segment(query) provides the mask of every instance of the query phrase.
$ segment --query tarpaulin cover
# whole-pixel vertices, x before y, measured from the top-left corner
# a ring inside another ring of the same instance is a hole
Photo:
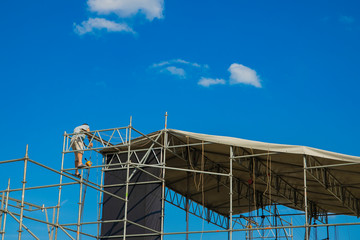
[[[239,181],[233,182],[233,214],[240,214],[253,210],[252,204],[262,202],[266,204],[271,201],[299,210],[304,210],[304,203],[293,201],[297,192],[296,198],[300,199],[299,194],[304,195],[304,155],[309,160],[308,164],[316,161],[318,166],[327,166],[326,171],[312,170],[307,170],[307,196],[312,206],[317,206],[328,212],[333,213],[358,216],[360,193],[360,157],[343,154],[305,146],[277,144],[255,141],[232,137],[209,135],[170,129],[168,133],[172,145],[193,145],[188,148],[185,147],[183,153],[187,153],[188,149],[192,150],[186,162],[172,153],[167,154],[166,165],[179,168],[188,168],[189,159],[191,159],[193,167],[197,169],[201,169],[201,158],[205,158],[204,170],[214,172],[219,171],[213,166],[230,171],[229,159],[231,146],[236,147],[235,156],[260,154],[255,157],[240,158],[233,162],[232,170],[234,178]],[[192,200],[202,204],[202,195],[204,195],[205,205],[210,209],[226,216],[229,214],[229,182],[225,177],[217,178],[210,175],[205,175],[204,188],[204,193],[196,186],[199,182],[199,176],[193,176],[187,188],[187,175],[179,171],[166,170],[166,186],[184,195],[190,194]],[[249,186],[251,191],[255,187],[262,199],[254,200],[252,194],[246,191],[246,186]],[[349,202],[349,192],[356,202]],[[254,173],[253,166],[263,171]],[[194,145],[203,141],[203,145]],[[273,178],[270,184],[269,178]],[[350,163],[354,165],[344,165]],[[289,191],[291,189],[296,191]]]
[[[151,181],[157,180],[154,177],[143,171],[132,169],[130,167],[129,175],[135,174],[131,177],[128,193],[128,205],[127,218],[129,221],[126,227],[126,235],[139,234],[147,234],[155,232],[146,229],[140,226],[141,225],[156,231],[160,231],[161,223],[161,183],[131,184],[135,183]],[[106,222],[101,225],[101,235],[103,240],[108,239],[123,239],[122,237],[114,238],[108,238],[103,236],[112,236],[123,235],[124,231],[124,224],[123,220],[125,211],[125,203],[126,202],[104,193],[102,220]],[[126,194],[126,186],[125,186],[127,171],[126,167],[119,170],[110,170],[121,167],[119,165],[115,166],[110,165],[109,170],[105,172],[104,185],[123,184],[123,186],[105,187],[104,190],[112,193],[120,197],[125,198]],[[123,163],[127,161],[127,153],[115,156],[112,154],[107,155],[107,162],[115,164],[121,162]],[[150,165],[156,163],[156,156],[160,153],[154,151],[147,157],[146,164]],[[145,236],[130,237],[131,240],[155,240],[160,239],[159,235],[143,237]],[[144,170],[159,177],[161,169],[145,167]],[[136,162],[138,159],[143,157],[145,152],[137,152],[137,155],[132,155],[131,159]],[[118,220],[118,222],[106,223],[109,220]],[[132,224],[131,222],[135,223],[139,225]]]

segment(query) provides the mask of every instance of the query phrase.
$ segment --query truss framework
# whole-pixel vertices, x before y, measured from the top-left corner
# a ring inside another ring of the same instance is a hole
[[[250,155],[251,157],[244,158],[244,155],[239,155],[236,160],[239,165],[243,167],[244,170],[251,172],[254,167],[256,174],[256,179],[261,181],[263,184],[267,184],[279,195],[285,199],[288,200],[289,204],[295,208],[302,209],[305,207],[305,202],[306,200],[302,190],[297,189],[290,184],[279,175],[277,174],[261,161],[258,160],[256,156],[251,155],[243,149],[240,149],[245,153]],[[313,211],[312,212],[317,214],[313,217],[322,221],[322,217],[327,214],[326,210],[321,208],[311,201],[308,201],[308,205],[312,206]],[[243,157],[241,159],[238,157]]]
[[[346,187],[332,174],[331,170],[322,167],[321,163],[314,157],[310,156],[306,159],[307,161],[307,170],[310,176],[311,176],[319,183],[330,193],[347,208],[357,216],[359,217],[359,200],[349,191],[347,187]]]
[[[0,234],[3,240],[6,234],[6,224],[10,217],[18,223],[18,239],[21,239],[24,231],[35,239],[40,239],[25,221],[33,221],[45,225],[47,234],[50,240],[68,238],[77,240],[84,236],[94,239],[102,239],[107,237],[100,235],[100,225],[106,222],[101,219],[101,207],[103,195],[107,194],[124,202],[128,202],[128,191],[122,198],[107,191],[106,187],[124,186],[128,189],[131,184],[149,184],[157,182],[162,184],[162,200],[161,231],[156,231],[130,221],[125,214],[123,219],[115,219],[107,222],[124,222],[124,232],[111,238],[125,238],[129,237],[142,236],[158,236],[162,239],[169,235],[223,232],[227,232],[229,240],[233,240],[233,233],[247,231],[246,239],[253,239],[278,238],[293,239],[292,228],[302,228],[306,230],[305,239],[309,239],[310,228],[332,226],[338,224],[328,224],[326,211],[307,199],[307,175],[311,176],[348,209],[359,216],[358,200],[329,170],[313,157],[304,157],[304,186],[301,192],[273,171],[269,181],[268,174],[269,170],[267,166],[257,159],[260,155],[250,153],[236,147],[230,146],[229,169],[224,168],[209,158],[205,157],[207,169],[202,169],[198,166],[192,169],[168,167],[166,164],[167,154],[171,154],[186,161],[190,159],[195,163],[197,150],[195,146],[210,144],[210,142],[196,143],[176,143],[175,136],[168,134],[167,128],[150,136],[144,134],[132,127],[130,120],[130,125],[125,127],[93,131],[87,134],[91,142],[97,142],[98,146],[93,148],[85,147],[84,151],[93,151],[100,152],[110,148],[118,153],[127,153],[126,159],[119,159],[120,154],[114,154],[111,163],[112,169],[103,159],[101,165],[93,166],[89,169],[101,169],[101,184],[83,178],[79,179],[70,174],[75,168],[64,169],[65,156],[72,157],[71,153],[77,152],[71,149],[70,143],[72,134],[64,133],[64,140],[61,170],[55,170],[28,158],[28,148],[24,158],[4,161],[0,162],[0,166],[17,162],[24,162],[24,168],[21,188],[10,188],[10,178],[6,189],[0,191]],[[235,177],[231,166],[235,162],[246,171],[256,171],[256,180],[265,183],[270,183],[270,187],[279,195],[288,200],[290,205],[299,209],[303,209],[306,221],[303,225],[294,225],[282,217],[278,209],[273,208],[277,203],[272,201],[269,206],[263,208],[267,215],[256,216],[251,214],[245,215],[233,215],[233,202],[240,196],[245,197],[252,201],[253,197],[260,194],[246,183]],[[200,174],[205,174],[209,177],[219,179],[219,184],[226,187],[229,192],[229,202],[223,205],[229,205],[229,214],[225,216],[205,207],[201,203],[190,200],[191,196],[199,193],[190,193],[186,196],[180,194],[167,187],[165,182],[166,170],[177,171]],[[165,216],[165,201],[187,212],[221,228],[223,230],[170,232],[165,232],[164,228]],[[79,186],[79,200],[77,214],[77,219],[73,222],[65,222],[61,219],[60,214],[63,189],[74,185]],[[59,183],[31,187],[27,186],[27,172],[28,164],[34,164],[59,176]],[[25,200],[27,191],[47,188],[58,188],[57,204],[53,206],[48,206],[31,203]],[[83,221],[81,212],[83,211],[84,188],[89,188],[99,193],[97,212],[97,219],[90,221]],[[104,185],[104,172],[118,169],[127,169],[128,174],[126,182],[114,186]],[[156,179],[152,181],[132,183],[131,179],[138,170],[151,175],[144,167],[161,168],[161,176],[151,176]],[[132,149],[132,141],[140,136],[145,138],[151,143],[149,147],[142,149]],[[126,229],[127,224],[133,224],[151,231],[147,234],[127,234]],[[147,156],[157,150],[161,150],[161,155],[156,159],[157,163],[150,166],[146,164]],[[95,225],[98,231],[92,232],[83,231],[83,226]],[[9,195],[16,192],[21,193],[21,198],[14,198]],[[316,209],[316,217],[310,214],[309,208]],[[43,219],[31,215],[41,211]],[[137,152],[146,150],[146,154],[141,158]],[[311,218],[317,220],[320,224],[311,225]],[[342,225],[360,225],[356,222]],[[278,225],[274,227],[274,219],[278,220]]]

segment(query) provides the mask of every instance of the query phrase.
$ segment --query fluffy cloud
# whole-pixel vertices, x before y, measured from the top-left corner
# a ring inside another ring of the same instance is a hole
[[[253,70],[241,64],[234,63],[229,67],[228,71],[230,72],[230,84],[245,84],[252,85],[256,87],[261,88],[261,85],[260,80],[256,72],[256,71]]]
[[[86,21],[83,21],[80,25],[74,24],[74,30],[77,34],[82,35],[91,32],[96,29],[100,30],[103,29],[109,32],[127,32],[134,33],[133,29],[128,26],[127,24],[123,23],[118,23],[102,18],[90,18]]]
[[[203,77],[199,80],[198,84],[205,87],[208,87],[212,85],[216,85],[221,84],[223,85],[227,82],[223,79],[219,79],[207,78]]]
[[[186,74],[184,69],[183,68],[179,68],[174,66],[169,66],[164,69],[160,71],[162,72],[166,72],[164,71],[168,72],[173,75],[179,76],[181,78],[185,78],[185,76]]]
[[[148,20],[152,20],[155,18],[163,18],[164,0],[88,0],[87,4],[88,4],[90,11],[95,12],[99,14],[110,14],[114,13],[120,17],[124,18],[125,17],[129,17],[134,15],[140,13],[144,14]]]
[[[226,80],[222,78],[214,78],[201,76],[209,69],[208,65],[191,62],[181,59],[171,59],[173,60],[164,61],[157,63],[152,64],[150,67],[156,69],[161,73],[169,73],[177,76],[181,78],[187,78],[187,70],[193,78],[197,76],[201,78],[198,82],[198,85],[205,87],[209,87],[213,85],[223,85],[227,84],[231,85],[240,84],[245,84],[254,86],[258,88],[262,87],[260,78],[258,76],[255,70],[252,69],[241,64],[235,63],[231,64],[228,70],[230,73],[230,79]]]
[[[98,15],[102,15],[102,18],[90,18],[86,21],[84,21],[80,24],[74,24],[74,30],[77,34],[81,35],[92,32],[96,29],[104,29],[110,32],[130,32],[134,33],[133,29],[128,26],[127,24],[116,21],[111,21],[103,17],[103,15],[109,15],[114,14],[121,18],[121,21],[125,21],[126,19],[135,15],[139,13],[145,15],[146,18],[151,21],[155,18],[163,18],[164,0],[88,0],[87,2],[90,12],[94,13]]]

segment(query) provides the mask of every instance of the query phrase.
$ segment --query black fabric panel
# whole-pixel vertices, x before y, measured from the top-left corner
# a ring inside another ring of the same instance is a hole
[[[129,195],[127,219],[138,224],[157,231],[161,231],[161,183],[153,183],[149,184],[129,185]],[[125,202],[115,198],[107,194],[104,194],[103,202],[102,221],[113,220],[120,220],[124,219]],[[103,223],[101,227],[101,232],[102,240],[111,239],[122,239],[121,237],[115,238],[108,238],[104,236],[124,235],[124,222],[117,222],[115,223]],[[118,170],[108,171],[105,172],[104,185],[120,184],[124,184],[126,179],[126,168]],[[158,180],[150,175],[137,169],[130,182],[141,182]],[[128,223],[126,229],[126,235],[137,234],[141,234],[154,233],[151,231],[130,223]],[[125,163],[127,160],[127,153],[114,155],[106,155],[107,162],[111,164],[115,164],[120,162]],[[121,187],[106,187],[103,189],[120,197],[125,198],[126,190],[126,186]],[[160,151],[154,152],[149,155],[145,163],[149,165],[158,163],[156,159],[155,154],[160,160]],[[144,170],[156,176],[160,177],[161,173],[161,168],[143,167]],[[142,236],[128,238],[132,240],[156,240],[160,239],[160,235],[155,236]],[[131,155],[131,162],[136,162],[144,156],[146,152],[137,152],[137,156]],[[119,168],[119,166],[111,166],[110,169]],[[130,175],[133,173],[134,169],[130,169]]]

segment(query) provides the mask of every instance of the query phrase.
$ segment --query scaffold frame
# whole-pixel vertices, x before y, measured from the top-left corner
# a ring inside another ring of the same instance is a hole
[[[328,167],[349,166],[359,164],[352,162],[343,162],[338,164],[324,165],[313,156],[303,155],[303,184],[302,189],[296,188],[260,161],[256,161],[258,157],[283,154],[279,152],[260,154],[250,152],[237,146],[229,146],[228,164],[229,168],[224,168],[203,153],[206,146],[213,142],[181,142],[167,130],[167,115],[165,116],[165,129],[149,134],[144,134],[132,126],[132,118],[128,126],[122,127],[91,131],[85,134],[89,137],[89,143],[98,143],[93,147],[85,146],[84,152],[95,152],[102,155],[101,163],[90,166],[86,170],[95,169],[101,171],[100,183],[85,179],[83,174],[81,178],[75,177],[72,173],[76,168],[64,168],[66,158],[72,158],[75,151],[71,149],[70,143],[73,133],[64,133],[61,166],[60,170],[56,170],[29,158],[29,150],[27,146],[24,158],[0,161],[0,167],[6,164],[23,163],[23,173],[21,183],[21,187],[11,188],[11,184],[14,180],[9,177],[6,189],[0,190],[0,230],[1,240],[5,239],[9,218],[18,223],[17,238],[22,239],[25,232],[35,239],[40,239],[24,220],[36,222],[43,225],[49,240],[69,238],[79,240],[83,237],[90,239],[129,239],[137,237],[157,236],[162,240],[175,235],[185,235],[187,240],[191,234],[217,234],[226,233],[229,240],[235,239],[233,234],[241,232],[246,233],[246,239],[294,239],[294,229],[304,229],[304,239],[309,240],[311,229],[328,228],[334,226],[345,226],[360,225],[360,222],[336,223],[328,223],[329,213],[307,199],[307,187],[310,177],[322,186],[348,209],[359,216],[358,198],[329,171]],[[129,195],[128,191],[130,186],[136,184],[151,184],[156,182],[161,184],[161,223],[160,231],[149,228],[131,221],[127,218]],[[102,201],[105,194],[125,202],[124,218],[105,222],[118,222],[123,223],[123,233],[112,236],[101,236],[101,225],[105,223],[102,219]],[[228,188],[228,202],[217,205],[227,207],[228,215],[221,214],[215,210],[204,205],[205,193],[214,189],[204,189],[204,175],[208,179],[216,179],[219,187]],[[61,216],[62,198],[63,190],[71,186],[79,187],[77,215],[74,222],[63,221]],[[186,180],[188,186],[195,175],[199,177],[200,191],[183,194],[171,188],[166,181],[167,172],[181,172],[187,175]],[[185,212],[186,231],[166,231],[165,207],[166,203],[177,207]],[[35,165],[58,176],[58,184],[46,184],[28,187],[28,171],[29,165]],[[26,192],[34,190],[57,189],[56,205],[47,206],[26,201]],[[240,168],[256,177],[252,180],[267,186],[270,193],[265,194],[257,190],[254,184],[242,181],[233,174],[233,165]],[[108,171],[113,171],[125,168],[127,173],[125,182],[117,185],[104,185],[104,174]],[[303,210],[290,214],[280,214],[279,203],[272,199],[271,191],[275,191],[288,201],[289,206],[294,206]],[[189,230],[189,214],[197,217],[216,226],[217,230]],[[84,209],[84,189],[89,189],[98,193],[97,208]],[[248,200],[249,213],[244,214],[234,214],[233,207],[236,196],[240,196]],[[143,182],[130,182],[136,171],[141,171],[153,176],[154,180]],[[127,234],[127,224],[133,224],[152,232],[145,234]],[[189,163],[186,167],[167,166],[167,159],[170,155]],[[122,197],[109,192],[106,187],[126,187],[126,194]],[[161,151],[156,164],[146,164],[147,156],[155,151]],[[82,216],[84,211],[91,211],[96,213],[96,219],[89,221],[83,221]],[[304,224],[296,225],[292,221],[290,217],[300,215],[304,217]],[[146,171],[145,168],[160,168],[161,175],[156,176]],[[196,154],[204,163],[197,166],[190,166]],[[82,230],[84,226],[96,226],[96,231],[88,232]],[[30,215],[34,212],[43,212],[45,220]],[[261,207],[255,202],[261,196],[267,204]],[[106,155],[109,151],[114,155],[110,162],[106,162]],[[120,161],[119,154],[127,154],[127,159]],[[11,197],[15,192],[20,194],[20,198]],[[138,157],[138,152],[145,152],[144,157]],[[193,200],[195,196],[204,200],[200,201]],[[284,186],[285,191],[281,192],[279,185]],[[205,163],[208,168],[204,169]],[[144,147],[140,146],[145,142]],[[311,214],[316,211],[316,215]],[[327,239],[329,234],[327,230]]]

